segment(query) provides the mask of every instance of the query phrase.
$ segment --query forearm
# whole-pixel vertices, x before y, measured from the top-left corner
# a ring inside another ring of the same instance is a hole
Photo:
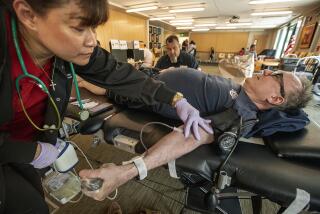
[[[213,136],[202,130],[200,132],[201,137],[201,141],[196,141],[192,135],[187,139],[185,139],[182,133],[174,131],[167,135],[163,138],[157,143],[148,150],[143,159],[148,170],[155,168],[162,165],[183,155],[190,152],[198,147],[203,144],[213,142]],[[138,170],[132,162],[131,164],[124,165],[104,164],[101,169],[93,170],[82,170],[79,174],[82,179],[91,178],[101,178],[105,181],[100,191],[96,192],[89,192],[85,191],[85,194],[97,200],[103,200],[113,191],[120,186],[124,184],[138,175]]]
[[[200,141],[196,141],[192,134],[186,140],[182,133],[174,131],[170,133],[164,137],[157,143],[148,150],[143,159],[148,170],[158,167],[178,158],[192,151],[197,148],[201,145],[213,142],[213,135],[208,133],[201,129],[200,131],[201,139]],[[137,176],[138,172],[136,168],[131,163],[127,169],[128,175],[130,179]]]
[[[84,80],[78,83],[79,87],[81,87],[85,88],[94,94],[99,95],[105,95],[107,91],[108,90],[101,87],[95,85]]]

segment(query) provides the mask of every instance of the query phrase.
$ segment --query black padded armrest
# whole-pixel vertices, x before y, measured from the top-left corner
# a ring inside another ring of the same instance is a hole
[[[318,181],[320,176],[320,160],[312,161],[312,163],[304,161],[289,160],[278,157],[266,146],[240,142],[237,147],[226,166],[226,168],[232,177],[233,186],[264,196],[284,206],[288,206],[295,198],[296,188],[302,189],[310,193],[311,197],[311,209],[320,210],[320,182]],[[215,173],[223,160],[220,156],[218,146],[215,143],[204,145],[192,152],[176,160],[177,169],[198,174],[207,179],[212,181]],[[117,114],[105,122],[104,130],[106,134],[114,129],[120,128],[127,129],[131,129],[137,133],[146,122],[162,120],[165,119],[154,114],[150,114],[145,112],[129,111],[125,111]],[[149,127],[146,131],[146,142],[149,146],[155,143],[169,131],[157,126],[155,127]]]
[[[315,124],[312,121],[308,126],[301,130],[295,132],[287,133],[283,132],[281,133],[277,133],[271,136],[264,138],[265,143],[269,145],[274,152],[280,157],[303,158],[309,158],[309,159],[313,158],[320,159],[320,128]]]
[[[320,187],[319,178],[320,174],[319,165],[320,161],[316,162],[312,165],[308,163],[287,160],[276,156],[268,147],[261,145],[239,142],[238,146],[226,165],[226,169],[232,178],[232,186],[258,194],[284,206],[288,206],[295,198],[296,188],[300,188],[311,194],[311,210],[320,210]],[[214,174],[220,165],[222,161],[216,148],[213,144],[208,144],[200,147],[194,151],[176,160],[177,168],[183,171],[197,173],[207,179],[213,179]]]

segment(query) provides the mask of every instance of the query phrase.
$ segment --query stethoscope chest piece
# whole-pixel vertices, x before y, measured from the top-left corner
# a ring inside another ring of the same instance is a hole
[[[83,121],[84,121],[88,119],[90,115],[89,113],[90,112],[86,110],[82,110],[79,112],[79,116],[82,122]]]

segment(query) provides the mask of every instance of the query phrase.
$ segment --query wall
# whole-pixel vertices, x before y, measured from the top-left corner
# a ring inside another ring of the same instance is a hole
[[[252,43],[257,40],[256,52],[259,53],[265,49],[269,49],[273,48],[273,44],[275,39],[276,30],[263,30],[259,31],[255,31],[247,32],[242,31],[220,32],[216,32],[196,33],[194,32],[190,33],[190,37],[189,41],[194,40],[197,46],[197,53],[198,51],[197,57],[201,59],[201,60],[205,60],[209,59],[209,52],[211,47],[215,47],[214,48],[216,52],[239,52],[243,48],[249,48]]]
[[[268,35],[268,39],[266,43],[266,48],[269,49],[273,49],[277,34],[278,29],[269,29],[271,30],[266,30],[266,31]]]
[[[167,37],[171,35],[175,35],[176,33],[175,27],[172,26],[163,22],[157,21],[150,21],[150,25],[151,25],[163,28],[163,35],[161,39],[162,39],[161,41],[162,45],[165,45],[165,41]]]
[[[316,44],[315,52],[320,53],[320,35],[318,41]],[[320,26],[319,25],[319,27],[320,27]]]
[[[247,32],[218,32],[198,33],[192,32],[190,35],[190,40],[188,41],[194,40],[197,46],[197,51],[200,51],[209,52],[211,47],[214,47],[215,51],[218,52],[236,52],[240,51],[240,49],[247,46],[247,44],[249,33]]]
[[[312,11],[305,16],[305,20],[303,25],[300,30],[298,37],[298,41],[297,39],[298,44],[295,50],[297,52],[311,52],[316,51],[318,39],[320,39],[320,11],[319,13],[320,8],[320,7]],[[315,24],[313,23],[317,23],[317,25],[314,35],[312,43],[311,43],[309,48],[302,48],[300,47],[302,32],[304,27],[310,25]]]
[[[274,30],[264,30],[266,31],[262,31],[250,32],[249,35],[247,46],[247,47],[251,47],[249,46],[254,43],[255,40],[257,40],[256,47],[256,51],[258,54],[265,49],[271,49],[273,48],[274,38]]]
[[[124,40],[129,40],[127,41],[136,40],[142,41],[148,44],[147,34],[148,30],[147,25],[147,19],[144,17],[136,15],[126,13],[126,12],[120,9],[114,8],[116,7],[111,7],[110,12],[110,16],[108,22],[102,25],[97,28],[97,38],[100,42],[102,47],[109,50],[109,42],[111,39]]]

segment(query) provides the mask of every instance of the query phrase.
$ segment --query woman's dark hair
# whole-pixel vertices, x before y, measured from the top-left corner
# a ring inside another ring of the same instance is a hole
[[[84,19],[82,19],[82,21],[81,25],[86,26],[90,26],[95,27],[106,22],[107,21],[109,17],[108,4],[108,0],[25,0],[32,8],[33,10],[41,16],[45,16],[48,10],[50,9],[62,7],[63,5],[72,1],[75,1],[83,11],[84,13]],[[13,0],[4,0],[8,2],[13,2]]]

